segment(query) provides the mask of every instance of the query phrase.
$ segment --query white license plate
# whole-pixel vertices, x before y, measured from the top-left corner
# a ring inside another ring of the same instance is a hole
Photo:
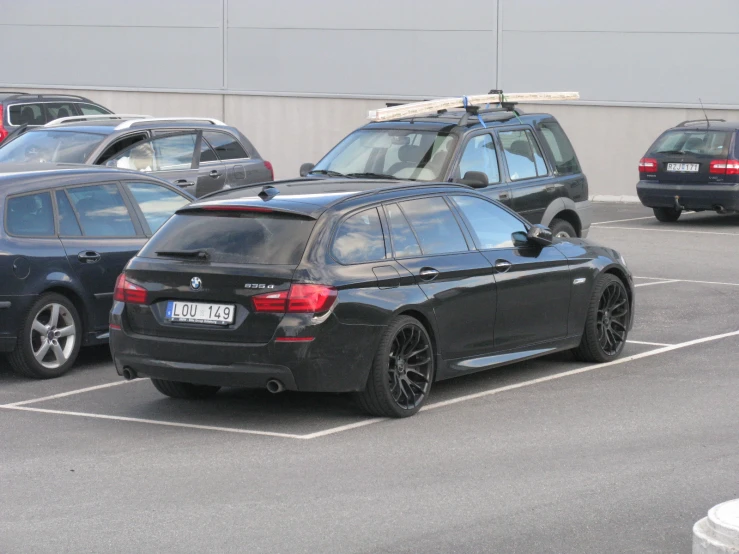
[[[667,172],[679,172],[694,173],[699,171],[699,164],[674,163],[667,163]]]
[[[229,325],[233,323],[234,319],[235,309],[235,305],[215,304],[196,302],[169,301],[167,305],[166,314],[166,319],[171,322],[194,323],[218,325]]]

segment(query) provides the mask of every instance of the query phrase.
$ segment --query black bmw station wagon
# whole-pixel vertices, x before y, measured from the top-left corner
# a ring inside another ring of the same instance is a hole
[[[110,344],[118,374],[128,379],[147,375],[162,394],[180,398],[200,398],[214,394],[222,385],[300,391],[356,392],[361,406],[376,416],[404,417],[416,413],[428,397],[432,382],[570,348],[582,359],[600,362],[614,359],[622,352],[632,321],[634,294],[631,274],[618,252],[577,239],[557,240],[546,227],[531,224],[507,208],[463,185],[443,184],[395,186],[356,191],[359,181],[347,181],[347,192],[311,194],[312,184],[286,195],[267,185],[257,197],[235,189],[181,208],[130,262],[117,282],[110,320]]]

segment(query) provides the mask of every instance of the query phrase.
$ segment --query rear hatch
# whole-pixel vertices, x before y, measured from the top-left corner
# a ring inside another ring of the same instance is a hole
[[[730,154],[734,132],[729,130],[714,130],[710,129],[676,129],[666,132],[656,141],[640,164],[641,178],[666,183],[686,184],[695,183],[735,183],[739,171],[735,171]]]
[[[223,206],[214,209],[185,209],[174,215],[146,245],[125,271],[125,278],[129,283],[146,289],[146,301],[142,303],[125,302],[125,320],[132,331],[141,334],[188,340],[251,343],[264,343],[270,340],[283,317],[282,313],[256,313],[254,307],[253,296],[288,291],[295,271],[300,261],[315,223],[313,218],[300,214],[245,207]]]

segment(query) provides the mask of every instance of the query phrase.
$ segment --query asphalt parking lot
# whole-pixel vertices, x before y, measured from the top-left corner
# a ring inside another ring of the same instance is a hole
[[[204,402],[175,401],[159,395],[147,380],[120,381],[104,348],[88,349],[70,374],[49,382],[17,378],[4,364],[0,371],[0,552],[457,552],[690,552],[692,525],[715,504],[739,496],[739,361],[739,217],[687,213],[675,224],[660,224],[640,205],[596,204],[590,239],[619,249],[638,278],[636,323],[624,356],[612,364],[583,364],[561,354],[437,384],[425,409],[414,418],[392,421],[365,417],[345,396],[227,390]]]

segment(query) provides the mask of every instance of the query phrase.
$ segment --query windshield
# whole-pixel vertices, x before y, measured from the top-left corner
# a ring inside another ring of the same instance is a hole
[[[435,181],[442,179],[452,155],[456,141],[454,136],[433,131],[386,129],[360,129],[351,134],[340,143],[316,165],[311,174],[323,174],[339,176],[372,177],[387,177],[406,180]]]
[[[716,157],[727,157],[731,138],[731,133],[723,131],[693,130],[682,130],[678,131],[670,131],[661,136],[650,149],[650,154],[702,155]]]
[[[29,131],[8,143],[0,145],[0,163],[49,163],[53,162],[66,163],[85,163],[94,149],[104,139],[103,135],[83,132],[52,130],[41,130],[37,131]]]

